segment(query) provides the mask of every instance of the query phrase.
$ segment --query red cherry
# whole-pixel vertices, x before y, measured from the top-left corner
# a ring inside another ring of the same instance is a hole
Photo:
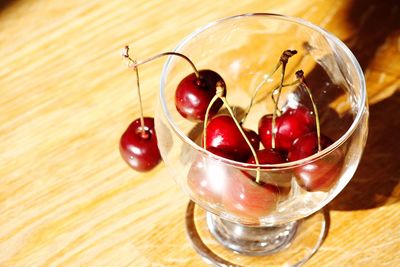
[[[295,176],[298,183],[301,187],[310,192],[317,191],[327,191],[332,187],[339,177],[342,165],[343,159],[342,153],[338,150],[335,150],[328,155],[300,167],[295,170]],[[316,132],[312,132],[297,138],[294,142],[288,154],[288,160],[293,161],[302,159],[317,153],[318,149],[318,141]],[[324,149],[333,143],[331,139],[321,134],[321,148]]]
[[[120,152],[123,159],[127,162],[129,166],[138,171],[144,172],[152,169],[160,162],[161,158],[159,150],[157,146],[157,141],[156,134],[154,128],[154,119],[149,117],[145,117],[144,120],[145,129],[145,133],[142,131],[140,119],[137,119],[131,123],[127,129],[121,137],[120,142]]]
[[[198,79],[195,73],[191,73],[182,80],[177,87],[175,94],[175,104],[178,111],[183,117],[193,121],[204,121],[207,108],[211,100],[216,93],[216,86],[217,82],[222,82],[225,88],[225,84],[221,76],[217,73],[211,70],[200,70],[199,73],[200,79]],[[211,117],[217,113],[223,103],[219,98],[213,105],[209,113]]]
[[[280,116],[276,118],[276,124],[275,145],[275,149],[285,151],[289,150],[294,140],[299,137],[307,133],[311,132],[315,130],[315,119],[311,111],[301,105],[296,108],[289,108]],[[263,144],[265,148],[272,148],[272,114],[267,114],[269,115],[265,115],[260,119],[258,127],[258,133]]]
[[[293,161],[302,159],[312,155],[318,152],[318,138],[316,133],[315,132],[311,132],[311,133],[306,134],[296,139],[293,143],[289,151],[288,156],[288,161]],[[326,148],[333,143],[332,140],[327,137],[321,134],[320,139],[321,149],[325,149]]]
[[[340,150],[336,150],[327,155],[322,158],[302,166],[295,170],[295,174],[296,180],[300,186],[306,190],[311,192],[318,191],[329,191],[340,177],[340,175],[343,165],[344,158]]]
[[[279,188],[275,185],[264,183],[256,183],[250,179],[242,172],[238,171],[236,175],[231,177],[230,187],[224,196],[224,200],[223,202],[226,209],[231,213],[246,220],[258,220],[259,218],[267,215],[275,209],[279,198]]]
[[[257,133],[252,130],[251,130],[244,128],[243,129],[245,134],[254,149],[255,150],[257,151],[259,149],[260,145],[260,139]]]
[[[207,150],[212,153],[221,157],[228,159],[234,160],[235,158],[235,156],[224,151],[214,147],[208,147]]]
[[[228,115],[223,114],[215,117],[210,120],[206,128],[206,148],[212,147],[217,148],[222,151],[231,155],[234,155],[235,160],[241,161],[245,161],[252,153],[250,148],[237,127],[233,119]],[[254,149],[257,150],[259,147],[259,143],[258,138],[256,133],[252,131],[247,129],[243,129],[248,139],[250,139]]]
[[[282,190],[287,189],[283,187],[289,187],[292,177],[291,173],[277,171],[273,171],[265,172],[265,167],[261,167],[260,177],[261,181],[273,181],[273,183],[280,187],[281,194],[282,196]],[[285,156],[278,152],[271,149],[263,149],[255,152],[257,156],[260,164],[277,164],[286,163]],[[257,174],[257,170],[242,170],[251,180],[255,181]],[[256,164],[254,156],[250,156],[247,162],[251,164]]]
[[[280,189],[276,186],[264,183],[257,184],[250,179],[240,170],[234,167],[228,166],[217,159],[199,156],[193,163],[187,175],[187,181],[191,196],[197,201],[219,205],[223,204],[227,211],[246,220],[256,220],[260,217],[265,216],[275,209],[280,196]],[[212,148],[213,151],[224,157],[230,156],[222,151]]]
[[[258,157],[259,164],[275,164],[284,163],[285,161],[285,159],[283,155],[271,149],[264,149],[256,151],[257,159]],[[247,163],[254,164],[256,164],[254,156],[252,155],[247,161]]]

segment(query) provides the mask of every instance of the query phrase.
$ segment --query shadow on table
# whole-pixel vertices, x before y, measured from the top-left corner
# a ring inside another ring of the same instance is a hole
[[[18,1],[16,0],[0,0],[0,14],[2,10],[7,8],[9,6],[15,3],[16,2]]]
[[[347,186],[328,207],[334,210],[353,210],[368,209],[399,201],[400,197],[400,190],[395,191],[400,181],[400,141],[399,137],[400,129],[400,94],[398,90],[394,95],[370,107],[369,136],[363,157],[355,175]],[[400,1],[353,0],[348,16],[348,23],[357,29],[357,35],[346,41],[365,71],[368,67],[375,54],[389,35],[400,30]]]
[[[369,134],[367,144],[365,148],[364,154],[356,173],[350,182],[334,201],[329,205],[330,209],[337,210],[352,210],[367,209],[381,206],[387,203],[396,202],[400,200],[400,190],[397,189],[398,192],[394,192],[395,188],[400,183],[400,142],[399,138],[400,128],[400,91],[390,97],[370,107],[370,115]]]
[[[354,35],[349,39],[345,41],[357,58],[362,68],[366,70],[373,59],[376,52],[381,46],[389,35],[400,31],[400,2],[397,0],[353,0],[350,7],[346,20],[350,27],[356,30]]]

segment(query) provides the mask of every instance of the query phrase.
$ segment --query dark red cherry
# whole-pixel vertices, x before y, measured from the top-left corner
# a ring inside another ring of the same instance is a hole
[[[243,129],[246,136],[250,142],[253,148],[257,151],[259,149],[260,145],[260,139],[257,133],[252,130],[251,130],[244,128]]]
[[[329,191],[334,185],[340,177],[342,171],[344,159],[343,153],[338,149],[321,158],[299,167],[295,171],[295,175],[297,183],[304,189],[311,192],[320,191]]]
[[[280,153],[271,149],[262,149],[262,150],[255,151],[260,165],[261,164],[278,164],[286,162],[285,157]],[[274,172],[265,172],[266,167],[261,167],[260,176],[261,180],[265,179],[269,181],[274,181],[274,184],[281,186],[286,186],[290,185],[291,176],[285,175],[284,173]],[[257,170],[243,170],[247,177],[255,181],[257,176]],[[252,164],[256,164],[255,158],[252,154],[246,162]]]
[[[288,161],[293,161],[302,159],[312,155],[318,152],[318,138],[316,133],[315,132],[311,132],[311,133],[306,134],[296,139],[293,143],[289,151],[288,156]],[[327,147],[333,143],[332,140],[327,137],[323,135],[320,136],[321,149],[323,149]]]
[[[271,149],[264,149],[256,151],[257,159],[258,157],[259,164],[277,164],[284,163],[285,161],[285,159],[283,155],[278,152]],[[253,155],[251,155],[249,159],[248,158],[247,163],[254,164],[256,164],[255,159]]]
[[[212,153],[221,157],[228,159],[234,160],[235,158],[235,156],[215,147],[208,147],[207,150]]]
[[[217,148],[222,151],[229,154],[234,156],[236,161],[244,161],[248,159],[252,152],[246,141],[243,137],[236,125],[233,119],[228,115],[223,114],[212,118],[209,122],[206,128],[206,148],[212,147]],[[247,129],[243,129],[245,133],[248,138],[253,140],[253,146],[255,150],[259,148],[259,143],[256,138],[257,134],[252,131]]]
[[[195,73],[191,73],[182,80],[177,87],[175,94],[175,104],[178,111],[183,117],[193,121],[204,121],[207,108],[211,100],[216,93],[216,86],[217,82],[222,82],[225,88],[225,84],[221,76],[217,73],[211,70],[200,70],[199,73],[200,79],[198,79]],[[219,98],[213,105],[210,110],[210,118],[217,113],[223,103]]]
[[[157,141],[156,134],[154,128],[154,119],[149,117],[144,117],[145,132],[142,131],[140,119],[137,119],[131,123],[127,129],[121,137],[120,142],[120,152],[123,159],[135,170],[143,172],[151,170],[153,168],[160,162],[161,158],[159,150],[157,146]]]
[[[301,187],[310,192],[319,191],[329,191],[338,179],[339,179],[343,164],[343,154],[339,148],[326,155],[307,164],[298,167],[295,171],[296,180]],[[316,133],[312,132],[296,139],[293,144],[288,154],[288,160],[293,161],[302,159],[312,155],[318,151],[318,142]],[[321,147],[322,149],[326,148],[333,143],[331,139],[321,134]]]
[[[276,118],[275,149],[281,151],[288,151],[292,144],[295,139],[307,133],[314,131],[316,127],[315,124],[315,119],[312,112],[306,108],[302,106],[298,106],[297,108],[289,108],[280,116]],[[269,115],[265,115],[260,119],[258,127],[258,133],[263,144],[265,148],[272,148],[272,114],[267,114]]]

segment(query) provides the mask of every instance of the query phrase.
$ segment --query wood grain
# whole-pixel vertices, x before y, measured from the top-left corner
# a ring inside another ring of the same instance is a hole
[[[400,213],[399,209],[400,187],[400,144],[398,140],[400,109],[400,5],[394,1],[331,0],[289,1],[132,1],[76,1],[17,0],[13,1],[0,1],[0,160],[0,266],[206,266],[186,240],[183,217],[188,199],[175,184],[163,164],[145,175],[134,172],[121,160],[118,150],[119,137],[131,120],[138,116],[138,103],[133,90],[134,78],[121,62],[120,48],[127,44],[133,45],[136,58],[144,58],[162,51],[170,50],[185,36],[205,23],[231,15],[250,12],[271,12],[302,17],[329,30],[347,43],[356,55],[365,71],[371,108],[371,129],[365,155],[352,182],[329,206],[331,219],[329,235],[322,247],[305,266],[400,266]],[[142,83],[145,114],[152,115],[163,60],[142,68]]]

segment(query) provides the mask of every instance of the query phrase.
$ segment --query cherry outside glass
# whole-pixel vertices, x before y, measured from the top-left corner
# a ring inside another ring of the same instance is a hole
[[[299,266],[310,258],[320,246],[327,231],[326,214],[321,211],[346,185],[355,173],[366,142],[368,126],[368,109],[364,75],[352,52],[338,38],[305,20],[273,14],[244,14],[223,19],[209,24],[197,30],[181,41],[174,51],[184,54],[192,60],[198,69],[210,69],[220,74],[226,83],[226,96],[239,121],[248,107],[255,88],[276,65],[282,52],[288,49],[297,50],[297,54],[290,59],[286,69],[285,84],[294,81],[296,71],[302,68],[318,110],[321,132],[335,142],[329,147],[309,157],[296,161],[279,164],[258,166],[262,183],[272,186],[270,188],[253,183],[249,177],[256,177],[257,165],[242,163],[223,158],[204,150],[201,145],[203,123],[190,121],[182,117],[176,109],[174,100],[176,87],[183,78],[193,71],[188,63],[177,57],[169,57],[164,67],[161,79],[160,97],[155,119],[158,144],[162,157],[172,176],[191,199],[187,209],[186,222],[188,236],[196,250],[206,262],[218,266],[267,266],[272,265]],[[274,106],[270,96],[271,90],[280,80],[280,70],[265,80],[265,84],[258,94],[243,127],[257,131],[258,122],[263,115],[273,113]],[[309,98],[298,86],[284,87],[279,102],[279,109],[303,107],[312,107]]]

